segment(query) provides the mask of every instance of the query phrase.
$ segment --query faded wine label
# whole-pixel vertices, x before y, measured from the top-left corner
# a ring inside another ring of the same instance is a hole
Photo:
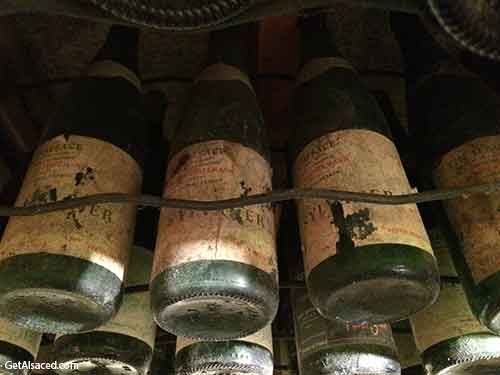
[[[299,361],[301,362],[309,355],[324,349],[328,349],[337,344],[372,344],[379,345],[391,348],[396,352],[395,345],[390,325],[386,324],[381,324],[355,323],[338,320],[327,320],[320,316],[305,294],[302,294],[294,304],[294,315],[295,331]]]
[[[271,325],[269,325],[254,334],[237,340],[230,340],[233,341],[241,341],[259,345],[265,348],[273,354],[273,347],[272,330]],[[178,336],[176,343],[176,353],[186,347],[199,342],[204,342],[201,340],[194,339]]]
[[[9,221],[0,244],[0,260],[22,254],[46,253],[77,257],[105,267],[122,280],[132,239],[135,221],[135,208],[131,205],[96,204],[96,205],[30,217],[12,217]],[[134,194],[141,193],[142,175],[140,168],[134,159],[124,151],[104,141],[86,137],[69,135],[56,137],[45,143],[36,150],[16,202],[17,206],[29,206],[95,194],[112,192]]]
[[[500,193],[487,194],[473,194],[466,197],[444,202],[451,223],[462,244],[464,255],[472,276],[477,283],[500,271],[500,253],[497,246],[500,241]],[[458,147],[447,153],[442,159],[434,171],[434,183],[441,188],[450,188],[497,182],[500,177],[500,136],[489,136],[476,139]]]
[[[5,320],[0,319],[0,340],[14,345],[22,348],[27,351],[31,354],[36,358],[39,348],[42,336],[42,334],[37,332],[27,330],[19,327]]]
[[[273,208],[269,205],[259,205],[220,211],[201,211],[170,209],[162,209],[160,219],[152,278],[167,268],[189,262],[204,260],[228,260],[252,265],[277,276],[277,266],[275,242],[276,233]],[[171,161],[168,166],[164,196],[170,198],[200,200],[204,201],[228,199],[268,192],[272,189],[272,173],[269,164],[260,154],[242,145],[225,141],[211,141],[192,145],[179,152]]]
[[[432,254],[431,246],[416,204],[393,206],[348,202],[331,202],[323,200],[297,200],[299,221],[306,274],[326,259],[337,254],[337,242],[346,239],[356,247],[378,244],[399,244],[417,247]],[[321,137],[308,144],[302,151],[295,162],[294,171],[295,186],[302,188],[324,188],[391,195],[407,194],[412,192],[394,143],[384,136],[372,131],[364,130],[342,130]]]
[[[122,305],[115,317],[109,322],[95,331],[116,333],[133,337],[140,340],[148,345],[153,349],[154,348],[156,333],[156,327],[150,307],[150,292],[125,293]]]
[[[467,301],[462,285],[458,283],[443,282],[441,288],[440,296],[435,304],[419,313],[410,319],[417,347],[421,353],[432,346],[449,339],[469,334],[476,333],[489,332],[479,322],[475,317],[472,312]]]

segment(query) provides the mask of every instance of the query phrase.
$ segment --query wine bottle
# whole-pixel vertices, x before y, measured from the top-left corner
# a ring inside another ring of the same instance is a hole
[[[384,324],[355,323],[339,320],[327,320],[321,317],[315,308],[311,303],[305,290],[296,289],[293,296],[293,311],[299,371],[300,375],[327,374],[376,374],[380,375],[395,374],[400,375],[400,365],[397,358],[397,352],[390,325]]]
[[[276,231],[271,204],[209,212],[173,209],[163,209],[160,218],[151,286],[153,311],[157,322],[164,329],[178,336],[206,339],[226,340],[251,335],[271,322],[276,313],[278,302],[277,267],[275,243]],[[171,146],[172,150],[167,170],[164,196],[168,198],[201,200],[205,201],[234,198],[268,192],[273,188],[266,133],[258,103],[247,74],[249,25],[213,32],[211,42],[211,64],[196,78],[182,121]]]
[[[440,266],[441,282],[441,293],[436,303],[425,311],[419,313],[410,319],[418,350],[422,353],[423,365],[428,375],[459,374],[468,374],[472,375],[492,373],[496,373],[500,365],[500,337],[492,334],[475,317],[467,301],[466,295],[450,256],[450,251],[452,244],[447,239],[446,229],[442,227],[436,217],[441,216],[431,208],[427,207],[424,216],[426,222],[429,226],[429,231],[432,235],[432,244]]]
[[[419,156],[422,177],[427,179],[427,183],[438,188],[453,188],[498,181],[500,173],[500,98],[478,78],[467,71],[443,52],[439,48],[416,20],[412,21],[393,19],[393,28],[400,39],[400,43],[409,77],[408,87],[413,123],[413,134],[423,151]],[[500,233],[498,229],[500,225],[500,194],[476,194],[444,202],[449,221],[460,245],[452,250],[465,266],[459,269],[460,276],[467,287],[469,299],[475,313],[482,323],[495,332],[500,333],[500,255],[497,249]],[[415,34],[419,34],[419,43],[412,43],[409,39]]]
[[[153,375],[175,374],[175,355],[176,341],[174,337],[171,338],[170,335],[160,336],[158,335],[156,342],[152,360],[149,373],[147,374]]]
[[[22,364],[33,363],[38,353],[42,337],[42,333],[26,330],[4,319],[0,319],[0,373],[8,375],[27,375],[29,371],[26,367],[21,367]]]
[[[112,373],[136,375],[144,375],[148,371],[152,358],[156,333],[156,327],[150,309],[150,295],[148,289],[149,278],[152,265],[153,255],[151,251],[140,247],[133,247],[131,254],[131,260],[127,272],[123,302],[117,314],[111,321],[95,330],[89,332],[56,336],[54,352],[56,361],[66,366],[68,370],[59,371],[62,374],[71,373],[70,365],[77,365],[80,372],[90,371],[97,368],[106,368]]]
[[[244,338],[225,341],[206,341],[181,337],[177,337],[176,354],[175,362],[177,375],[199,375],[209,373],[213,375],[237,374],[269,375],[273,375],[273,343],[272,338],[271,325],[269,325],[252,335]]]
[[[11,321],[30,329],[46,332],[75,332],[93,329],[109,320],[118,309],[121,299],[122,283],[134,229],[135,207],[131,205],[96,204],[89,206],[30,217],[13,217],[9,220],[0,245],[0,314]],[[30,206],[100,193],[140,193],[142,176],[141,167],[145,122],[141,107],[140,84],[137,75],[137,30],[114,26],[110,31],[108,38],[84,77],[74,83],[63,104],[53,115],[32,160],[16,202],[17,206]]]
[[[379,323],[401,320],[431,304],[439,293],[439,282],[436,261],[416,205],[388,206],[343,201],[301,200],[297,204],[307,284],[311,301],[321,314],[328,319],[340,318],[349,321]],[[298,78],[293,104],[297,125],[292,153],[294,161],[294,185],[300,188],[323,188],[393,195],[413,193],[395,146],[391,139],[385,118],[377,103],[350,64],[340,56],[324,21],[323,14],[303,19],[301,28],[302,52],[304,64]]]
[[[416,347],[415,340],[411,331],[411,327],[408,331],[399,331],[392,327],[393,335],[396,345],[398,354],[398,358],[400,363],[402,373],[415,371],[417,373],[423,374],[422,362],[419,351]]]

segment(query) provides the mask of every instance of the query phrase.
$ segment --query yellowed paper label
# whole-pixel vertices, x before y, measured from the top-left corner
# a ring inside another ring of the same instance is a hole
[[[476,333],[488,332],[479,322],[473,314],[469,306],[462,286],[458,283],[450,283],[446,282],[442,285],[439,298],[435,304],[410,319],[417,347],[421,353],[432,346],[449,339],[469,334]]]
[[[213,212],[170,209],[162,209],[159,226],[152,278],[166,268],[189,262],[204,260],[227,260],[250,264],[272,274],[277,275],[277,266],[275,242],[276,232],[273,209],[270,205],[259,205]],[[260,154],[240,144],[223,141],[209,141],[189,146],[177,154],[168,165],[164,197],[207,201],[234,198],[268,192],[272,187],[271,180],[272,174],[269,164]]]
[[[342,130],[321,137],[308,144],[297,158],[294,168],[295,186],[302,188],[324,188],[391,195],[407,194],[411,192],[410,186],[395,146],[389,139],[375,132],[366,130]],[[297,204],[306,274],[327,258],[336,255],[339,238],[339,226],[348,233],[356,247],[377,244],[399,244],[417,247],[432,254],[431,246],[416,204],[393,206],[346,202],[329,202],[322,200],[298,200]]]
[[[123,280],[124,268],[127,263],[135,222],[135,207],[131,205],[96,204],[96,205],[30,217],[12,217],[9,221],[0,244],[0,260],[22,254],[46,253],[70,256],[90,261],[106,268]],[[140,168],[134,159],[124,151],[106,142],[96,139],[72,135],[67,137],[59,136],[45,143],[36,150],[16,202],[17,206],[28,206],[59,201],[70,198],[102,193],[118,193],[139,194],[141,189],[142,177]]]
[[[273,348],[272,329],[270,324],[254,334],[234,341],[241,341],[248,342],[254,344],[260,345],[268,350],[273,354]],[[188,346],[199,342],[203,342],[203,340],[189,338],[178,336],[176,344],[176,354],[182,349]]]
[[[110,332],[125,335],[141,340],[152,348],[154,348],[156,333],[156,327],[150,307],[150,292],[125,293],[122,305],[115,317],[109,322],[95,331]]]
[[[446,201],[445,205],[449,219],[457,235],[463,242],[463,249],[465,258],[474,279],[478,283],[500,271],[500,253],[497,248],[500,241],[500,193],[486,194],[474,194],[463,198]],[[490,136],[476,139],[456,148],[445,155],[434,172],[434,183],[441,188],[448,188],[459,187],[496,182],[500,180],[500,136]]]
[[[22,348],[27,351],[35,357],[36,357],[38,352],[42,336],[42,334],[37,332],[27,330],[19,327],[3,319],[0,319],[0,340],[14,345]]]

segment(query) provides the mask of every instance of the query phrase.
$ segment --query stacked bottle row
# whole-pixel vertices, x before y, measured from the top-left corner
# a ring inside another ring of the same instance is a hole
[[[23,330],[57,333],[55,348],[62,362],[144,373],[152,357],[156,325],[178,336],[177,371],[186,374],[221,368],[221,372],[244,370],[267,374],[273,371],[270,326],[279,304],[275,214],[270,204],[210,212],[169,208],[161,210],[155,253],[148,266],[142,266],[143,250],[132,249],[136,211],[133,205],[99,204],[40,216],[11,218],[0,242],[0,316],[23,329],[16,337],[29,336],[30,344],[5,339],[17,349],[6,348],[5,358],[34,356],[41,336]],[[295,294],[295,323],[300,369],[305,373],[345,371],[399,373],[400,367],[389,323],[410,317],[424,366],[433,375],[455,366],[454,353],[474,341],[474,357],[481,368],[497,365],[496,337],[483,327],[500,333],[498,276],[500,267],[494,248],[498,238],[497,195],[476,195],[446,202],[446,211],[459,242],[452,247],[458,275],[440,274],[429,235],[416,205],[390,206],[341,201],[303,200],[296,202],[308,294]],[[137,62],[137,31],[115,26],[84,79],[75,83],[66,101],[53,116],[28,171],[16,203],[25,206],[106,192],[140,193],[147,140],[147,122],[141,102]],[[323,188],[395,195],[413,192],[383,113],[349,62],[340,56],[321,15],[302,19],[302,65],[293,102],[297,130],[291,148],[294,187]],[[248,27],[212,33],[210,65],[195,80],[186,110],[171,147],[163,196],[171,199],[220,200],[272,191],[272,174],[264,122],[249,77]],[[392,26],[399,37],[409,76],[410,107],[418,124],[411,129],[426,153],[421,155],[422,186],[451,187],[495,181],[500,155],[498,123],[500,99],[475,77],[462,71],[428,41],[423,31],[417,44],[405,38],[421,30],[410,21],[394,19]],[[467,315],[467,327],[446,326],[445,317],[457,322],[448,305]],[[225,356],[245,359],[227,368],[216,364]],[[440,326],[429,330],[432,322]]]

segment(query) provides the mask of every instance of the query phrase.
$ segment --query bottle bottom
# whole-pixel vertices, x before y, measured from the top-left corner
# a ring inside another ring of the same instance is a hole
[[[366,375],[399,375],[401,371],[399,363],[395,351],[388,347],[377,345],[370,345],[364,344],[353,345],[332,345],[328,348],[310,354],[303,359],[301,375],[315,375],[319,374],[326,375],[343,375],[347,374]]]
[[[500,373],[500,337],[486,333],[472,334],[450,339],[435,345],[425,351],[422,355],[424,367],[428,375],[496,375]]]
[[[13,256],[0,262],[0,315],[16,324],[35,331],[51,333],[70,333],[91,330],[107,322],[116,312],[121,302],[121,294],[122,282],[116,275],[103,267],[91,262],[73,257],[43,253]]]
[[[433,303],[439,294],[440,283],[436,260],[434,256],[425,251],[415,247],[391,244],[365,246],[347,250],[329,258],[312,270],[307,279],[308,290],[311,300],[322,316],[328,319],[340,318],[348,321],[359,322],[382,323],[399,321],[412,315]]]
[[[143,375],[148,371],[152,358],[153,350],[149,345],[142,341],[130,336],[106,332],[94,331],[92,332],[61,336],[56,340],[54,350],[54,359],[60,364],[69,368],[56,371],[62,375],[74,374],[76,372],[68,366],[73,365],[78,366],[78,373],[91,373],[97,369],[106,369],[106,373],[113,375]]]
[[[5,375],[27,375],[30,371],[27,369],[12,369],[12,364],[27,362],[34,362],[34,358],[33,355],[24,349],[10,343],[2,341],[0,341],[0,374]]]
[[[481,322],[492,331],[500,335],[500,272],[482,281],[477,287],[480,296],[484,296],[487,298],[480,299],[480,310],[478,317]]]
[[[273,375],[273,357],[271,352],[265,348],[259,345],[247,342],[234,340],[235,341],[217,342],[198,342],[181,349],[176,356],[176,375],[215,375],[238,374],[267,375]]]
[[[250,265],[233,261],[217,260],[205,260],[187,263],[167,269],[154,278],[151,284],[152,308],[155,319],[159,326],[174,335],[207,340],[228,340],[248,336],[263,328],[275,318],[279,302],[278,286],[275,280],[275,276],[265,272],[260,269]]]

